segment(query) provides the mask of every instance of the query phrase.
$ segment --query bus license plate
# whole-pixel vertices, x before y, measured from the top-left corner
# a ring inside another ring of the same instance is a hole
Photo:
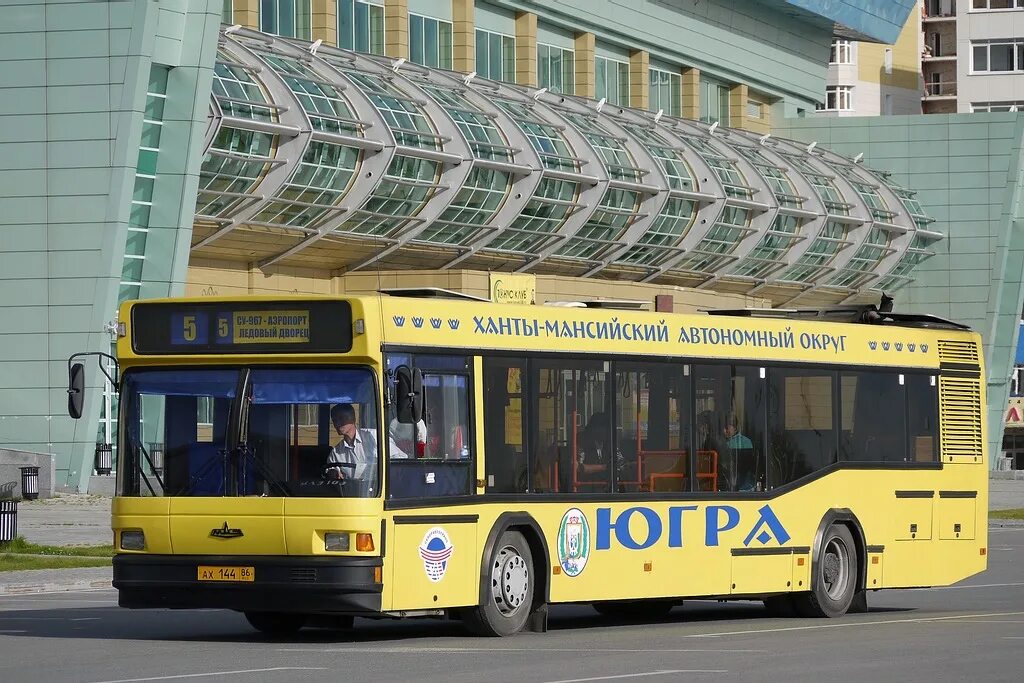
[[[198,581],[205,581],[249,582],[253,582],[255,577],[254,567],[230,566],[198,566]]]

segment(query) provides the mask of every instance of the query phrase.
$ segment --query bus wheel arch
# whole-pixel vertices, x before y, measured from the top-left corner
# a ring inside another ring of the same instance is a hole
[[[830,509],[823,517],[816,531],[812,551],[809,591],[792,594],[793,605],[802,617],[836,617],[848,612],[867,612],[865,592],[867,559],[866,543],[862,526],[854,513],[848,509]],[[849,579],[849,588],[844,584],[839,592],[833,586],[823,585],[824,572],[829,569],[840,572],[849,571],[852,575]],[[826,563],[830,565],[826,568],[822,565]]]
[[[549,555],[543,533],[536,521],[526,512],[506,512],[499,516],[489,533],[480,554],[481,563],[479,603],[477,607],[463,610],[462,615],[467,624],[473,631],[483,635],[509,635],[524,628],[535,631],[546,631],[547,604],[550,590],[548,577]],[[495,559],[511,559],[513,566],[519,562],[513,557],[502,555],[504,546],[511,544],[515,548],[517,539],[522,539],[526,552],[516,553],[528,558],[532,581],[532,593],[524,622],[512,632],[508,632],[500,625],[494,624],[494,597],[492,593],[492,565]]]

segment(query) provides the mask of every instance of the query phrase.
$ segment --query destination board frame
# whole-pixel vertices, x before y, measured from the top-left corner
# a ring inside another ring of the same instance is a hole
[[[235,301],[213,302],[139,302],[131,308],[131,342],[133,352],[140,355],[280,354],[293,353],[348,353],[352,347],[352,310],[349,301],[290,300],[286,301]]]

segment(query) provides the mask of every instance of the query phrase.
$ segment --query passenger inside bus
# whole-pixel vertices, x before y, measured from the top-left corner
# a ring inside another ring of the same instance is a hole
[[[579,433],[576,453],[578,476],[580,480],[594,479],[603,482],[607,481],[607,472],[612,464],[621,469],[624,463],[622,451],[617,444],[609,443],[610,427],[607,415],[603,412],[595,412],[591,416],[585,428]]]

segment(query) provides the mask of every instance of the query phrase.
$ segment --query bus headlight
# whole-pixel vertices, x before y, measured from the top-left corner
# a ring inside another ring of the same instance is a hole
[[[328,532],[324,534],[325,544],[325,551],[348,551],[350,546],[350,534],[347,532]]]
[[[145,546],[145,538],[143,530],[126,530],[121,532],[120,537],[120,548],[123,550],[144,550]]]

